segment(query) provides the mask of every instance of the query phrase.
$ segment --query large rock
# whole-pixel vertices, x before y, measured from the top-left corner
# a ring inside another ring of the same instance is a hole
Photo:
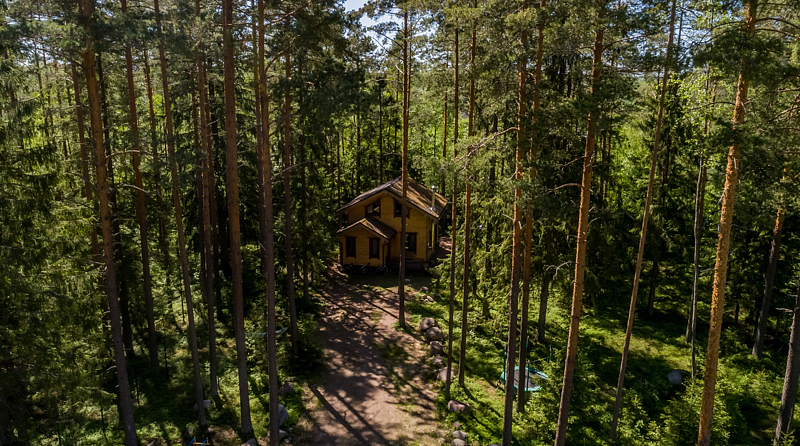
[[[240,446],[259,446],[257,441],[255,438],[251,438],[244,443]]]
[[[452,443],[453,446],[468,446],[468,444],[466,441],[459,439],[454,439]]]
[[[432,318],[428,317],[425,317],[420,321],[419,326],[419,330],[422,332],[427,332],[430,328],[434,327],[438,326],[437,325],[436,321]]]
[[[278,404],[277,416],[278,418],[278,425],[281,426],[288,420],[289,416],[288,412],[284,405],[280,404]]]
[[[203,400],[204,408],[209,409],[211,406],[211,401],[209,400]],[[193,407],[193,411],[197,411],[197,405],[196,403]]]
[[[277,392],[279,396],[283,396],[287,395],[291,393],[295,390],[295,387],[293,383],[289,382],[285,382],[278,390]]]
[[[440,369],[437,372],[437,376],[440,381],[445,382],[447,378],[447,367]],[[453,380],[456,375],[456,371],[455,368],[452,368],[450,373],[451,381]]]
[[[430,349],[431,355],[442,355],[444,351],[443,347],[441,343],[437,341],[432,341],[430,344]]]
[[[460,401],[454,400],[450,400],[448,403],[448,411],[453,413],[464,414],[468,413],[470,408],[469,404]]]
[[[453,427],[454,430],[460,430],[462,426],[460,422],[454,422],[452,427]]]
[[[684,376],[690,375],[690,372],[685,370],[679,369],[674,369],[668,373],[667,378],[670,384],[674,385],[678,385],[682,383]]]
[[[457,430],[453,432],[453,438],[455,439],[466,440],[467,436],[467,433],[463,431],[459,430]]]
[[[444,335],[442,331],[442,330],[437,327],[433,327],[429,329],[425,332],[425,336],[427,340],[432,341],[441,341],[444,339]]]
[[[440,355],[438,355],[433,358],[433,366],[436,367],[441,367],[446,364],[445,363],[444,358]]]

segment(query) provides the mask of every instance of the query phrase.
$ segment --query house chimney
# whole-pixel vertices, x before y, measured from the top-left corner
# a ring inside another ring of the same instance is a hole
[[[435,205],[435,192],[436,186],[434,185],[435,186],[431,186],[432,194],[431,204],[430,209],[434,212],[436,212]]]

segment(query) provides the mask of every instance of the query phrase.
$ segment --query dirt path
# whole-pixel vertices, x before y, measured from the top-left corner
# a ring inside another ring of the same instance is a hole
[[[444,434],[435,418],[434,395],[425,379],[427,372],[425,362],[429,353],[427,345],[417,338],[393,328],[397,321],[398,305],[395,276],[369,277],[347,280],[333,277],[322,297],[327,305],[319,323],[319,330],[325,351],[326,368],[321,385],[309,386],[307,394],[309,411],[301,417],[295,430],[295,445],[440,445],[444,440]],[[356,284],[367,282],[373,285]]]

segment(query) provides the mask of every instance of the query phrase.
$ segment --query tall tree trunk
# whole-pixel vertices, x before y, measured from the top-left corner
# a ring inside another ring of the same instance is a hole
[[[755,334],[754,345],[752,351],[752,356],[760,357],[762,353],[767,321],[768,320],[772,291],[777,268],[777,264],[780,256],[781,239],[782,229],[785,217],[784,205],[782,203],[778,208],[771,246],[768,268],[765,277],[765,283],[763,299]],[[784,181],[791,175],[787,166],[784,172]]]
[[[213,163],[212,144],[209,123],[210,119],[205,62],[205,46],[201,41],[197,57],[197,63],[200,120],[201,128],[201,146],[203,154],[202,168],[203,184],[202,212],[203,216],[203,231],[207,277],[205,294],[207,302],[207,319],[208,327],[210,396],[215,397],[219,396],[217,377],[216,336],[215,313],[215,290],[219,287],[215,285],[219,279],[216,258],[217,252],[213,249],[216,245],[212,223],[212,218],[217,209],[210,204],[215,201],[212,185],[214,176]],[[195,16],[197,20],[200,16],[200,0],[195,0]]]
[[[457,173],[454,168],[452,182],[451,224],[450,280],[449,287],[450,292],[449,301],[448,346],[447,350],[448,356],[445,386],[445,399],[450,401],[450,393],[452,369],[452,348],[454,321],[455,279],[456,261],[457,215],[457,205],[458,201],[457,188]],[[454,121],[453,146],[453,161],[456,161],[458,153],[457,145],[458,141],[459,97],[459,49],[458,22],[456,18],[454,33],[454,105],[453,109]],[[463,369],[463,363],[458,366]]]
[[[157,207],[158,229],[159,245],[165,258],[165,267],[168,268],[169,260],[169,254],[168,243],[166,235],[166,226],[163,213],[164,208],[163,203],[163,197],[160,182],[160,169],[158,144],[152,85],[150,74],[150,67],[148,59],[149,52],[146,48],[143,52],[145,77],[148,102],[151,147],[153,159],[152,162],[154,169],[153,185],[157,202]]]
[[[707,354],[698,438],[698,446],[709,446],[711,439],[711,428],[715,388],[718,368],[719,348],[724,311],[724,303],[731,230],[740,161],[740,147],[738,138],[734,138],[728,154],[725,185],[722,201],[718,243],[712,294],[708,349]],[[749,79],[740,70],[733,122],[733,128],[736,129],[744,123],[746,112],[745,105],[747,98]],[[749,0],[745,22],[748,34],[752,35],[755,29],[758,0]],[[742,68],[749,62],[744,57],[741,62]]]
[[[526,381],[519,384],[517,407],[517,412],[524,412],[527,383],[527,349],[529,309],[533,223],[533,207],[530,203],[526,208],[526,214],[523,275],[523,296],[521,310],[521,330],[519,352],[519,368],[522,376],[526,376]],[[534,163],[537,156],[538,144],[536,125],[540,105],[541,83],[541,70],[543,53],[544,28],[545,24],[543,16],[537,25],[538,31],[536,61],[534,71],[534,94],[532,108],[532,120],[531,145],[529,160]],[[536,173],[535,168],[531,167],[529,171],[529,182],[533,183]],[[540,11],[543,11],[546,4],[546,0],[540,0]]]
[[[199,423],[202,431],[207,425],[204,404],[204,399],[195,325],[188,258],[184,231],[182,205],[180,197],[180,186],[177,157],[175,152],[174,135],[166,57],[164,46],[164,38],[161,23],[161,15],[158,0],[154,0],[154,6],[156,23],[159,40],[158,44],[162,83],[165,112],[165,119],[168,153],[170,160],[170,170],[171,176],[173,205],[175,216],[183,283],[183,288],[188,321],[189,339],[193,365],[195,390]]]
[[[241,437],[250,438],[254,434],[250,414],[247,362],[247,352],[245,342],[242,279],[242,266],[240,238],[239,195],[237,151],[235,85],[233,27],[233,0],[223,0],[223,39],[225,125],[227,191],[227,200],[230,236],[230,258],[233,287],[234,321],[236,343],[241,419]]]
[[[287,48],[285,63],[286,86],[284,108],[284,151],[283,168],[284,202],[285,242],[287,277],[287,296],[290,313],[290,332],[293,358],[297,358],[299,354],[299,345],[295,299],[294,278],[294,267],[292,247],[292,223],[290,171],[291,165],[291,112],[290,89],[289,83],[291,79],[291,49]]]
[[[646,239],[647,230],[653,193],[653,186],[657,161],[664,110],[665,99],[669,80],[672,49],[677,0],[673,0],[671,9],[670,24],[659,103],[658,113],[654,137],[654,145],[652,150],[650,170],[638,250],[633,285],[621,362],[611,426],[610,437],[613,441],[616,435],[619,413],[621,407],[625,373],[626,369],[634,319],[636,310],[636,302]],[[654,274],[658,273],[658,262],[654,262]],[[652,288],[651,290],[650,309],[652,309]]]
[[[686,341],[691,343],[691,378],[694,382],[696,369],[696,322],[699,280],[700,271],[699,267],[701,250],[702,234],[704,223],[704,202],[706,190],[707,171],[706,158],[702,151],[700,155],[698,176],[695,201],[694,242],[693,275],[693,283],[691,303],[687,324],[686,337]],[[705,133],[707,137],[709,133],[709,118],[705,119]],[[714,103],[716,96],[716,85],[715,83],[712,93],[711,103]]]
[[[783,435],[791,432],[791,428],[796,400],[798,385],[798,377],[800,374],[800,318],[797,317],[800,313],[800,289],[798,289],[794,311],[785,376],[777,424],[774,444],[777,445],[781,442]]]
[[[99,202],[99,215],[103,241],[103,258],[106,282],[106,291],[110,313],[110,321],[119,396],[119,407],[126,446],[137,446],[138,442],[134,419],[134,415],[120,321],[120,308],[117,293],[111,222],[112,217],[109,204],[106,156],[103,136],[100,97],[97,79],[95,54],[91,22],[91,0],[81,0],[79,4],[80,14],[83,18],[86,44],[82,55],[87,85],[88,101],[91,119],[92,138],[95,150],[95,166],[97,178],[97,190]]]
[[[459,359],[459,366],[458,382],[460,386],[464,387],[468,325],[468,301],[470,289],[470,269],[471,259],[470,255],[471,213],[472,176],[470,170],[470,153],[467,151],[465,171],[466,175],[464,235],[463,276],[462,281],[463,295],[462,299],[461,332]],[[473,127],[475,100],[475,81],[474,70],[476,46],[476,27],[473,19],[472,28],[470,62],[470,83],[468,117],[468,136],[474,136]],[[475,0],[472,7],[477,8],[477,4]]]
[[[606,6],[605,0],[598,2],[597,29],[594,43],[591,92],[592,100],[590,113],[588,118],[586,142],[581,189],[581,197],[576,252],[573,297],[564,373],[555,445],[561,446],[565,444],[574,372],[578,345],[579,328],[582,306],[588,228],[589,224],[590,201],[594,153],[596,144],[596,129],[599,118],[598,102],[599,94],[598,90],[600,78],[603,69],[602,62],[604,27],[603,23]]]
[[[401,216],[400,259],[398,285],[399,306],[398,321],[401,328],[405,328],[405,288],[406,256],[406,222],[408,209],[407,198],[407,189],[408,177],[407,166],[408,158],[407,154],[408,150],[408,127],[410,96],[410,69],[408,51],[409,30],[408,25],[408,11],[406,10],[404,14],[403,43],[403,93],[402,116],[402,199]]]
[[[157,342],[154,318],[154,313],[149,253],[146,212],[143,179],[140,167],[142,146],[139,134],[135,87],[133,77],[133,64],[131,47],[127,44],[125,50],[129,114],[129,118],[132,140],[133,163],[136,191],[136,207],[140,238],[143,276],[143,289],[145,297],[145,301],[148,335],[148,347],[151,371],[155,374],[159,372]],[[121,9],[123,14],[127,14],[127,0],[121,0]]]
[[[695,380],[696,362],[696,322],[699,280],[700,269],[699,268],[702,237],[705,190],[707,174],[707,170],[705,157],[701,155],[700,160],[695,203],[694,242],[693,271],[693,282],[691,306],[687,329],[687,341],[691,343],[691,374],[692,380]]]
[[[264,41],[265,37],[264,22],[264,0],[258,0],[258,63],[256,96],[258,100],[256,107],[259,112],[258,129],[261,135],[257,153],[258,171],[260,234],[262,266],[266,284],[267,334],[268,366],[270,421],[269,426],[269,445],[275,446],[279,445],[279,432],[278,417],[271,414],[277,414],[278,400],[278,387],[276,321],[275,275],[274,252],[274,222],[272,182],[272,169],[269,140],[269,99],[267,92],[264,59]]]
[[[523,28],[520,35],[520,46],[518,92],[517,135],[517,141],[515,159],[515,170],[514,207],[512,225],[512,267],[511,274],[509,324],[506,348],[506,376],[504,402],[502,446],[511,446],[512,440],[513,406],[515,393],[514,382],[519,291],[521,267],[522,235],[522,191],[519,185],[523,177],[524,150],[523,145],[527,138],[526,126],[527,112],[527,47],[528,33],[527,29]],[[523,10],[527,9],[527,0],[522,5]]]
[[[99,52],[96,59],[99,85],[100,90],[101,118],[102,129],[104,136],[104,146],[107,154],[106,158],[107,168],[107,180],[109,188],[109,202],[111,211],[112,237],[116,234],[114,245],[114,257],[115,265],[119,265],[124,272],[124,252],[121,237],[119,208],[117,198],[117,189],[114,177],[113,158],[107,155],[111,154],[110,137],[110,127],[108,123],[108,115],[106,97],[106,91],[103,66],[101,54]],[[130,301],[129,290],[124,275],[120,275],[117,280],[119,285],[119,300],[121,313],[123,341],[127,354],[134,356],[132,330],[129,305]]]
[[[93,200],[93,196],[92,179],[89,170],[89,166],[90,162],[85,137],[86,132],[83,111],[83,105],[81,101],[79,80],[75,63],[70,63],[76,109],[76,117],[78,129],[79,142],[81,162],[81,174],[83,178],[83,194],[89,206],[92,206]],[[98,263],[102,262],[98,240],[96,226],[92,224],[90,233],[92,261]]]

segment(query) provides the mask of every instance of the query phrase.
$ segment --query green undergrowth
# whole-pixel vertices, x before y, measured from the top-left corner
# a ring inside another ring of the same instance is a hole
[[[696,443],[708,329],[698,329],[696,379],[686,376],[682,385],[668,383],[667,374],[674,369],[690,369],[690,345],[684,341],[686,321],[676,309],[658,307],[654,317],[637,314],[630,350],[623,401],[616,440],[609,438],[627,311],[620,308],[589,308],[582,317],[570,410],[567,444],[594,445],[683,445]],[[729,323],[723,331],[720,370],[716,387],[712,445],[770,445],[783,382],[781,358],[786,352],[771,350],[761,359],[750,357],[746,329]],[[437,407],[449,427],[458,420],[474,444],[489,444],[501,441],[504,407],[504,388],[499,378],[504,368],[504,347],[507,340],[507,310],[499,306],[485,316],[477,303],[470,308],[467,339],[466,378],[463,387],[454,379],[450,398],[470,403],[469,415],[448,413],[443,383],[438,384]],[[554,442],[562,386],[566,340],[568,331],[567,302],[562,296],[551,296],[545,344],[534,343],[539,302],[532,298],[529,335],[531,343],[527,364],[543,371],[549,376],[539,392],[529,394],[524,411],[514,415],[513,429],[514,445],[548,445]],[[447,331],[449,299],[445,284],[434,281],[430,294],[436,297],[433,303],[415,299],[408,303],[409,322],[416,325],[424,317],[432,317]],[[456,296],[454,312],[453,344],[454,368],[458,362],[461,327],[460,296]],[[708,325],[701,317],[697,326]]]

